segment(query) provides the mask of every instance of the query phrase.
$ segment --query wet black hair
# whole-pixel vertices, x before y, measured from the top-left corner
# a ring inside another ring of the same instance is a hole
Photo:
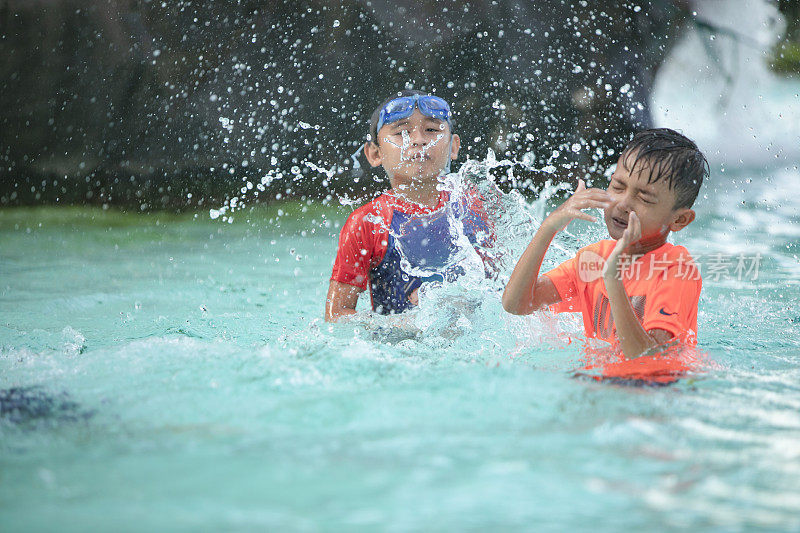
[[[709,175],[709,166],[705,157],[694,142],[680,133],[668,128],[655,128],[637,132],[622,152],[621,162],[626,170],[631,171],[639,165],[649,170],[648,183],[654,183],[662,179],[667,180],[669,188],[675,190],[677,198],[673,209],[690,208],[696,199],[704,178]],[[632,157],[632,163],[627,164]]]
[[[379,120],[381,110],[391,101],[399,97],[419,95],[426,95],[430,94],[423,91],[408,89],[399,91],[384,99],[376,108],[372,114],[369,122],[368,141],[377,144],[377,124]],[[451,134],[452,134],[453,121],[452,112],[451,114],[450,120]]]

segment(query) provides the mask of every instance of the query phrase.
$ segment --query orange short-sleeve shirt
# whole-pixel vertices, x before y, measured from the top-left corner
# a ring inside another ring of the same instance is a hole
[[[698,305],[702,284],[699,270],[693,261],[686,248],[666,243],[660,247],[639,257],[627,264],[622,278],[624,287],[637,317],[645,330],[660,329],[668,331],[685,343],[696,346]],[[617,243],[612,240],[603,240],[581,249],[574,257],[545,274],[553,282],[562,300],[551,308],[556,312],[581,312],[586,335],[616,344],[618,340],[602,272],[604,263]]]

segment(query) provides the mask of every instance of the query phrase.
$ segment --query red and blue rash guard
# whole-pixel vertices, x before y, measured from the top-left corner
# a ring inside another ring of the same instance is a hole
[[[349,216],[341,232],[331,280],[370,290],[372,309],[383,314],[399,313],[412,307],[408,296],[424,282],[457,277],[458,270],[448,269],[447,262],[454,248],[450,228],[450,220],[446,208],[451,208],[451,214],[463,224],[464,233],[474,245],[481,236],[488,237],[489,229],[480,199],[477,195],[469,195],[463,200],[456,203],[449,202],[449,194],[443,190],[436,206],[430,207],[406,201],[388,192],[357,209]],[[403,257],[413,269],[419,268],[436,273],[426,277],[416,276],[404,271],[401,265]],[[402,244],[395,237],[402,235]]]

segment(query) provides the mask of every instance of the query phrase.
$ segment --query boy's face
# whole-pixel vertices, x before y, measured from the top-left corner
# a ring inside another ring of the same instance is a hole
[[[630,167],[636,154],[624,153],[618,161],[607,190],[611,199],[611,204],[604,211],[605,220],[610,236],[614,239],[620,239],[628,225],[630,211],[635,212],[641,223],[641,237],[638,242],[646,247],[650,244],[663,244],[669,232],[681,230],[694,219],[694,211],[688,208],[675,209],[676,191],[670,188],[667,179],[661,179],[653,183],[648,183],[649,173],[649,162],[641,160],[631,172]],[[622,162],[627,158],[628,168]]]
[[[459,136],[451,133],[447,122],[426,116],[415,108],[412,114],[407,118],[383,125],[377,135],[377,145],[370,143],[365,144],[365,154],[372,167],[382,165],[394,184],[408,183],[416,179],[430,179],[438,177],[451,159],[456,159],[460,146]]]

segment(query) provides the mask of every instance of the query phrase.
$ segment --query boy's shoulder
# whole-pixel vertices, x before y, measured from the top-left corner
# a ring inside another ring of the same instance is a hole
[[[595,262],[603,263],[610,254],[616,245],[616,241],[609,239],[605,239],[585,246],[579,249],[572,260],[580,264]]]
[[[683,246],[666,243],[636,259],[640,270],[643,268],[660,273],[661,279],[674,278],[700,280],[700,270],[688,250]],[[578,250],[572,260],[568,261],[563,265],[571,264],[582,279],[586,273],[594,280],[597,276],[591,276],[591,273],[600,272],[606,260],[616,246],[617,241],[609,238],[589,244]]]
[[[378,224],[385,221],[386,215],[392,211],[390,206],[391,198],[387,193],[383,193],[378,196],[358,207],[348,216],[346,225],[359,224]]]
[[[700,269],[694,260],[688,249],[683,246],[666,243],[661,247],[649,253],[654,255],[648,259],[648,266],[651,267],[660,265],[661,269],[664,273],[661,279],[675,279],[694,282],[698,287],[702,282]]]
[[[447,193],[441,193],[439,203],[436,207],[431,207],[406,200],[390,191],[385,191],[366,203],[355,209],[351,215],[371,212],[395,210],[410,214],[425,214],[440,208],[448,198]]]
[[[348,217],[348,222],[353,220],[377,223],[381,221],[386,223],[390,222],[392,214],[396,211],[411,215],[422,215],[429,214],[442,208],[448,199],[447,193],[440,194],[439,203],[434,207],[432,207],[406,200],[398,196],[391,191],[386,191],[354,210]]]
[[[595,253],[602,255],[605,258],[614,248],[616,244],[616,241],[612,239],[603,239],[580,248],[576,254],[578,256],[585,252],[589,251]]]
[[[679,245],[674,245],[670,243],[665,243],[663,246],[651,252],[656,254],[666,260],[673,262],[693,263],[693,259],[690,253],[686,247]]]
[[[666,261],[683,262],[693,262],[692,256],[686,247],[669,243],[664,243],[662,246],[644,255],[645,258],[651,255],[658,259]],[[578,250],[575,257],[580,257],[583,253],[590,252],[602,256],[603,259],[607,258],[616,246],[617,241],[610,239],[605,239],[585,246]]]

